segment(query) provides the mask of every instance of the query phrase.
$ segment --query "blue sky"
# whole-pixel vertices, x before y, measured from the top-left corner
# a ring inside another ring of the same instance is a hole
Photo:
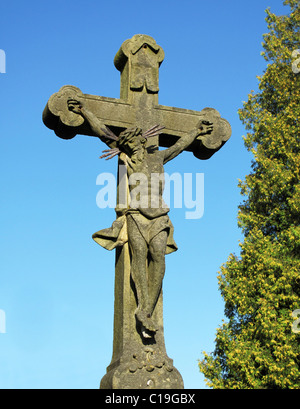
[[[245,130],[238,117],[237,111],[252,89],[257,90],[257,76],[263,73],[266,63],[260,55],[263,32],[267,32],[264,10],[269,6],[277,14],[289,13],[280,0],[217,0],[209,2],[203,0],[103,1],[12,1],[0,4],[0,48],[6,52],[6,74],[0,74],[0,178],[1,182],[0,243],[0,309],[6,314],[6,334],[0,334],[0,388],[97,388],[111,360],[113,329],[114,254],[103,249],[91,240],[91,235],[97,230],[110,226],[115,217],[113,209],[99,209],[95,203],[99,188],[95,181],[101,172],[116,172],[117,161],[104,162],[97,159],[105,146],[94,138],[79,136],[70,141],[61,140],[42,124],[41,115],[49,97],[63,85],[73,84],[85,93],[118,98],[120,81],[112,60],[123,41],[138,33],[152,36],[165,51],[165,59],[160,70],[160,104],[197,110],[209,107],[217,109],[231,124],[233,133],[229,142],[208,161],[200,161],[187,151],[166,166],[166,173],[204,173],[205,187],[204,216],[198,220],[186,220],[185,209],[171,209],[170,216],[175,228],[175,238],[180,251],[167,257],[167,270],[164,282],[164,315],[167,352],[183,376],[186,388],[205,388],[204,380],[196,365],[203,351],[213,351],[216,327],[222,324],[224,305],[218,290],[217,273],[231,252],[239,253],[238,241],[243,239],[237,225],[238,206],[242,200],[236,182],[250,171],[251,157],[244,147],[242,139]]]

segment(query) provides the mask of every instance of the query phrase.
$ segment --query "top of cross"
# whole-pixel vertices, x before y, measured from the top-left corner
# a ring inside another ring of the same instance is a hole
[[[108,127],[117,135],[126,128],[137,127],[147,130],[156,125],[164,126],[164,131],[155,142],[157,146],[170,147],[180,138],[185,137],[189,131],[198,127],[200,121],[212,121],[214,129],[212,133],[198,138],[187,150],[192,151],[197,158],[206,159],[210,157],[224,145],[231,135],[231,128],[229,123],[220,116],[219,112],[212,108],[205,108],[200,112],[178,108],[163,106],[158,104],[159,82],[159,68],[164,58],[164,51],[151,36],[138,34],[123,43],[116,55],[114,61],[116,67],[121,73],[121,80],[120,99],[110,98],[84,94],[77,87],[66,85],[59,92],[51,96],[42,115],[45,125],[54,130],[59,137],[66,139],[71,139],[77,134],[96,136],[82,116],[69,111],[67,100],[72,99],[84,101],[85,106],[92,112]]]
[[[121,73],[121,99],[134,103],[136,100],[134,97],[138,98],[142,93],[146,93],[152,95],[153,104],[154,103],[158,104],[159,80],[159,68],[164,59],[164,51],[151,36],[137,34],[131,39],[125,41],[116,55],[114,61],[115,66]]]

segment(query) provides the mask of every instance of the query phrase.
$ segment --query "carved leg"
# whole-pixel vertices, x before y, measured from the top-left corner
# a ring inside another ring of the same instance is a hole
[[[131,253],[131,275],[135,285],[138,302],[138,307],[135,313],[136,317],[145,329],[151,332],[156,332],[156,328],[151,319],[151,312],[147,275],[148,246],[135,223],[130,216],[128,219],[128,236]],[[151,337],[144,332],[144,336]]]
[[[165,251],[167,244],[167,231],[162,231],[156,236],[152,239],[149,248],[151,259],[149,266],[148,276],[149,288],[149,296],[150,314],[152,315],[154,311],[157,301],[161,291],[163,279],[165,274]]]
[[[149,340],[140,332],[136,325],[135,311],[137,307],[137,297],[135,283],[133,287],[131,272],[131,258],[128,244],[126,243],[123,247],[117,249],[115,284],[115,302],[113,354],[110,366],[108,366],[106,375],[101,379],[101,389],[183,389],[184,385],[180,374],[177,369],[173,366],[173,361],[168,357],[165,346],[163,322],[163,308],[162,291],[156,304],[152,319],[158,328],[157,332]]]

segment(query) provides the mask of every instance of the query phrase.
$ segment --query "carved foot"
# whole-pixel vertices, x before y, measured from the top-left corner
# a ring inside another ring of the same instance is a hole
[[[155,333],[155,331],[150,331],[143,326],[142,325],[141,331],[143,338],[148,339],[150,339],[154,337]]]
[[[150,314],[148,314],[142,310],[138,308],[135,312],[136,319],[138,320],[142,327],[141,330],[142,330],[142,334],[144,338],[152,338],[155,334],[157,330],[156,326],[151,318]]]

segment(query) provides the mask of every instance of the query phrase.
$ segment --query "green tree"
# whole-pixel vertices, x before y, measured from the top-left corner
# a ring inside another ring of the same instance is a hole
[[[238,222],[245,236],[239,257],[231,254],[226,264],[222,266],[218,277],[220,290],[225,302],[225,314],[227,319],[217,331],[214,351],[211,355],[204,352],[204,358],[199,364],[200,370],[204,374],[208,385],[216,389],[247,389],[264,388],[269,389],[300,388],[300,335],[291,329],[295,319],[292,315],[295,310],[300,308],[300,117],[300,75],[295,59],[300,51],[300,21],[299,0],[286,0],[283,4],[290,6],[289,15],[276,17],[268,8],[266,19],[269,31],[264,37],[262,56],[269,62],[263,76],[259,78],[259,91],[250,93],[248,100],[239,112],[240,117],[246,128],[245,145],[254,155],[251,172],[244,181],[238,181],[245,200],[239,207]]]

